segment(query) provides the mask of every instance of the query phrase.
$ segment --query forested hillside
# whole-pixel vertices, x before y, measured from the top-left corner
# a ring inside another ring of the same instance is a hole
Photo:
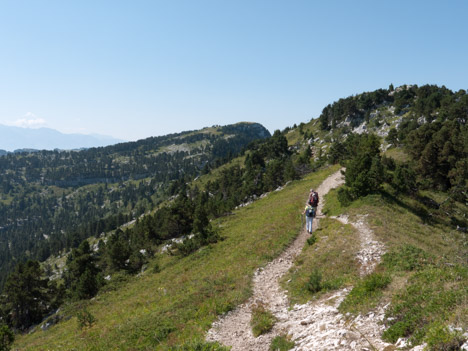
[[[252,294],[250,282],[255,270],[275,258],[297,236],[301,226],[300,215],[309,189],[344,165],[346,183],[327,197],[325,213],[366,220],[389,251],[376,273],[366,280],[355,267],[359,235],[332,218],[323,219],[316,236],[312,237],[292,273],[284,281],[291,300],[304,302],[334,291],[356,287],[340,308],[345,314],[373,313],[376,305],[387,305],[384,339],[393,344],[403,337],[415,346],[424,342],[440,346],[437,350],[463,343],[462,333],[468,329],[466,303],[468,275],[466,268],[468,213],[468,133],[466,123],[468,116],[468,96],[466,91],[455,92],[435,86],[392,87],[345,98],[326,106],[319,118],[278,131],[265,139],[260,127],[252,138],[229,146],[233,137],[224,137],[219,128],[178,135],[170,138],[191,138],[190,144],[164,140],[153,149],[144,141],[127,153],[117,144],[111,153],[96,148],[99,172],[89,165],[90,157],[78,156],[79,163],[71,162],[74,156],[69,153],[69,167],[76,167],[78,176],[57,166],[46,181],[44,170],[38,171],[31,182],[26,181],[28,158],[38,154],[18,155],[22,166],[6,172],[24,180],[12,182],[16,190],[3,195],[4,209],[20,208],[19,203],[23,198],[27,208],[42,209],[28,201],[54,195],[51,231],[55,231],[63,215],[63,223],[79,223],[90,206],[92,215],[83,230],[55,234],[70,241],[59,245],[56,250],[70,248],[62,270],[32,260],[17,265],[6,281],[2,299],[2,318],[15,331],[24,331],[41,322],[42,328],[18,340],[19,349],[91,349],[225,350],[221,346],[205,342],[203,337],[217,316],[233,309]],[[38,219],[28,212],[14,227],[19,231]],[[50,252],[37,250],[30,240],[29,257],[45,258]],[[167,174],[163,177],[152,164],[163,155]],[[230,135],[238,128],[249,129],[249,125],[242,124],[220,128]],[[92,179],[108,179],[113,182],[92,184]],[[211,134],[212,142],[207,144],[202,134]],[[31,281],[36,288],[25,294]],[[135,164],[135,173],[124,165]],[[132,153],[140,157],[137,163],[131,157]],[[177,159],[187,168],[177,167]],[[210,149],[209,158],[202,152]]]
[[[356,153],[356,143],[351,133],[372,133],[383,139],[374,141],[378,147],[383,141],[385,149],[400,148],[410,157],[405,167],[409,167],[423,188],[433,188],[441,190],[450,190],[452,195],[463,201],[467,195],[466,180],[468,176],[467,144],[468,130],[466,123],[468,118],[468,93],[464,90],[453,92],[446,88],[432,85],[418,86],[413,85],[379,90],[342,99],[325,107],[319,118],[320,129],[328,132],[332,143],[328,157],[333,162],[337,162]],[[403,173],[408,171],[399,169]]]
[[[237,158],[231,165],[224,165],[215,177],[210,177],[210,168],[223,163],[205,164],[201,173],[205,173],[206,182],[187,184],[188,176],[173,180],[163,194],[172,197],[152,212],[136,220],[130,225],[124,225],[119,221],[110,222],[115,226],[102,227],[103,233],[92,231],[86,233],[95,234],[95,238],[80,242],[78,247],[71,243],[72,250],[66,256],[66,263],[64,269],[60,270],[47,264],[42,268],[37,261],[30,260],[24,263],[17,264],[13,272],[7,278],[2,298],[2,316],[16,330],[25,330],[36,323],[63,303],[70,303],[94,297],[99,291],[109,289],[107,279],[112,275],[121,275],[123,280],[145,268],[149,261],[166,253],[180,257],[185,257],[207,245],[213,244],[222,239],[217,228],[210,225],[212,220],[228,214],[236,207],[297,177],[286,138],[277,130],[272,137],[264,139],[258,138],[243,149],[241,160],[245,160],[244,165],[240,165]],[[220,152],[225,146],[221,143],[215,154]],[[165,243],[170,243],[161,251],[161,245]],[[46,277],[41,272],[45,268]],[[157,264],[154,269],[160,271]],[[30,289],[31,283],[36,288]],[[113,193],[108,191],[103,194]]]
[[[269,137],[269,133],[262,125],[250,123],[240,123],[235,125],[208,128],[198,131],[191,131],[105,147],[93,148],[81,151],[45,151],[6,154],[0,157],[0,288],[4,283],[7,273],[18,263],[30,259],[44,260],[51,255],[77,246],[86,238],[107,232],[135,219],[145,212],[154,209],[158,203],[172,195],[174,191],[170,186],[172,182],[186,183],[211,167],[222,164],[238,153],[253,140]]]

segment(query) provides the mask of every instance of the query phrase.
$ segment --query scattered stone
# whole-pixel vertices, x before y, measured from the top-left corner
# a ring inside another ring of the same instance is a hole
[[[399,338],[397,341],[396,346],[400,348],[403,348],[407,346],[407,340],[403,338]]]
[[[346,336],[348,339],[353,340],[355,341],[360,339],[360,336],[356,333],[351,331],[347,333]]]

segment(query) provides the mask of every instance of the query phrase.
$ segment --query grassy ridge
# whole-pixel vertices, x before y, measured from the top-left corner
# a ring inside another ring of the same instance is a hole
[[[321,273],[321,288],[318,293],[332,289],[336,289],[351,283],[354,287],[340,307],[341,313],[366,313],[379,303],[391,303],[386,314],[386,330],[383,336],[386,341],[395,342],[401,337],[409,337],[412,343],[419,344],[424,341],[431,345],[454,345],[461,340],[457,332],[450,332],[447,326],[468,329],[468,268],[465,261],[468,256],[468,243],[466,234],[456,230],[455,223],[462,219],[456,217],[468,211],[468,207],[461,204],[452,204],[452,215],[448,216],[445,207],[436,208],[416,197],[395,196],[388,192],[359,199],[346,208],[341,207],[337,199],[337,190],[332,190],[326,197],[325,213],[329,215],[348,214],[351,220],[358,215],[367,214],[367,222],[377,239],[385,244],[387,251],[382,262],[371,275],[361,279],[357,278],[355,262],[352,257],[359,249],[354,243],[357,237],[354,229],[329,219],[320,221],[321,230],[316,231],[318,239],[316,244],[306,247],[288,276],[284,278],[283,285],[289,292],[292,302],[305,302],[318,294],[309,292],[307,283],[315,270]],[[448,195],[439,193],[425,193],[424,195],[441,203]]]
[[[201,339],[218,315],[230,310],[247,299],[250,294],[252,274],[257,267],[264,265],[286,248],[297,235],[301,227],[300,213],[309,188],[318,186],[326,177],[339,168],[332,167],[290,184],[282,191],[272,193],[247,207],[235,211],[233,215],[215,221],[224,240],[212,246],[206,247],[185,258],[164,256],[158,260],[162,271],[156,274],[149,269],[139,277],[132,278],[118,290],[100,294],[88,304],[87,309],[97,320],[91,327],[81,330],[77,326],[77,320],[73,307],[69,307],[65,314],[73,317],[44,332],[40,331],[19,337],[13,348],[24,350],[163,350],[170,346]]]

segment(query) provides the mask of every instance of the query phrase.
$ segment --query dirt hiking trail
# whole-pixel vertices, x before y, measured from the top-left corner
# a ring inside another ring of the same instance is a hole
[[[338,312],[338,307],[350,290],[349,288],[336,291],[321,298],[302,305],[295,305],[291,310],[286,293],[279,285],[279,280],[292,266],[295,258],[301,251],[309,236],[304,227],[293,243],[277,258],[255,272],[253,280],[253,294],[248,301],[222,316],[212,326],[206,336],[207,341],[216,341],[227,346],[232,346],[232,351],[268,351],[273,338],[278,335],[290,335],[295,343],[294,351],[314,350],[382,350],[391,344],[383,342],[380,338],[383,328],[382,322],[386,306],[381,306],[375,311],[365,316],[358,316],[351,320],[346,318]],[[361,248],[357,255],[357,259],[361,264],[361,276],[372,272],[384,251],[383,245],[375,240],[372,232],[365,223],[365,216],[361,217],[356,223],[349,222],[347,217],[334,217],[342,222],[352,224],[359,232],[361,244]],[[250,324],[252,307],[259,303],[275,315],[277,321],[272,331],[254,338]],[[324,196],[332,189],[344,183],[343,175],[338,171],[327,178],[317,189],[321,199],[317,212],[321,217],[324,201]],[[315,219],[313,225],[314,232],[319,224],[319,219]]]

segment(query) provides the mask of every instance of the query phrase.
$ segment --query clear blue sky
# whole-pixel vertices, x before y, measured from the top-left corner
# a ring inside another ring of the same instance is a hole
[[[0,3],[0,123],[50,127],[64,132],[101,133],[128,140],[242,121],[260,122],[272,132],[319,116],[323,107],[340,98],[393,85],[412,84],[438,84],[453,90],[468,89],[468,1],[394,1],[375,1],[224,0],[106,1],[102,0],[48,1],[5,0]]]

